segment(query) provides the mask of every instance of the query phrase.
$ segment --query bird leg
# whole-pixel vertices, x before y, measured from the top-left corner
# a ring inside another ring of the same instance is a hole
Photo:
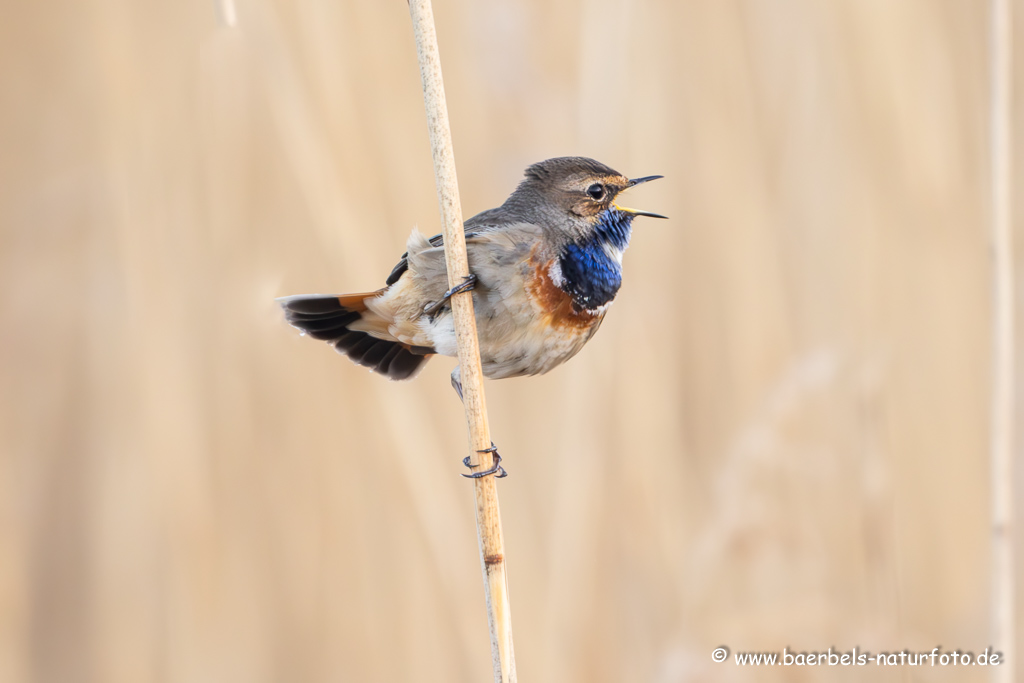
[[[464,277],[463,283],[453,287],[443,294],[440,300],[429,304],[425,306],[423,312],[429,316],[433,316],[456,294],[474,289],[477,283],[477,276],[472,273]]]
[[[460,402],[464,402],[462,386],[461,382],[457,375],[458,375],[459,367],[456,367],[456,369],[451,375],[451,383],[459,398]]]
[[[486,470],[469,474],[461,475],[468,478],[481,478],[493,474],[498,478],[504,478],[508,474],[500,464],[502,459],[493,441],[490,448],[476,451],[478,454],[493,453],[493,463],[492,467]],[[460,368],[458,365],[451,375],[451,381],[452,385],[462,402],[464,403],[461,381],[460,380]],[[472,468],[470,455],[463,459],[463,464],[468,468]]]

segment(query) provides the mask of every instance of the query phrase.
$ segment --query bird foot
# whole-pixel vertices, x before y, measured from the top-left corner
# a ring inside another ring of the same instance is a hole
[[[462,474],[463,477],[477,479],[494,474],[496,478],[504,478],[508,474],[500,464],[502,459],[493,441],[491,447],[486,449],[475,451],[480,454],[489,453],[493,453],[493,466],[487,470],[476,472],[469,474]],[[471,458],[468,456],[463,459],[463,464],[467,467],[473,467],[470,463]]]
[[[464,282],[450,289],[437,301],[429,304],[425,306],[423,311],[426,315],[431,316],[435,314],[456,294],[474,289],[477,283],[477,275],[471,274],[464,277]]]

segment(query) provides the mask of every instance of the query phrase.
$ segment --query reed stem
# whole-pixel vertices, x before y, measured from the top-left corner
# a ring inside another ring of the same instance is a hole
[[[445,254],[450,288],[460,284],[469,271],[454,158],[433,15],[430,0],[410,0],[409,4],[415,35],[426,109],[439,202],[442,216]],[[503,539],[495,478],[488,476],[474,480],[478,536],[484,579],[495,681],[499,683],[515,683],[516,677]],[[452,297],[451,302],[456,334],[466,417],[469,427],[471,459],[474,470],[490,465],[490,455],[481,456],[476,452],[491,447],[476,326],[471,292],[463,292]]]
[[[990,671],[994,683],[1010,683],[1015,680],[1015,592],[1014,588],[1013,525],[1013,430],[1015,362],[1014,355],[1014,310],[1011,199],[1012,148],[1011,129],[1012,83],[1012,16],[1010,0],[991,0],[990,64],[991,90],[990,117],[992,302],[992,382],[990,443],[992,519],[992,646],[1004,653],[1004,662]]]

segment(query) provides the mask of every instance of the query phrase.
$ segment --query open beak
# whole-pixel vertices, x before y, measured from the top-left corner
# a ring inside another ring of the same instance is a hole
[[[619,210],[637,216],[644,216],[656,218],[667,219],[668,217],[660,214],[639,210],[618,206],[615,207]],[[634,179],[630,179],[626,189],[654,180],[660,179],[664,177],[660,175],[653,175]]]

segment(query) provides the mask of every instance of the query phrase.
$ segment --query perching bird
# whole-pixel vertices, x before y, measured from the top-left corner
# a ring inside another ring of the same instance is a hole
[[[427,239],[415,228],[407,241],[407,250],[386,281],[386,287],[372,292],[340,295],[298,295],[279,299],[289,323],[315,339],[323,339],[357,363],[397,381],[412,378],[433,354],[457,356],[453,317],[447,300],[458,290],[472,289],[483,373],[493,379],[545,373],[573,357],[596,332],[622,283],[622,256],[630,240],[632,220],[637,216],[665,217],[658,214],[620,207],[614,201],[622,190],[663,176],[649,176],[631,180],[603,164],[585,157],[552,158],[526,168],[524,179],[502,206],[479,213],[464,223],[471,276],[464,285],[449,291],[441,234]],[[452,382],[461,397],[458,366],[452,373]],[[479,476],[499,471],[496,458],[495,467]]]

